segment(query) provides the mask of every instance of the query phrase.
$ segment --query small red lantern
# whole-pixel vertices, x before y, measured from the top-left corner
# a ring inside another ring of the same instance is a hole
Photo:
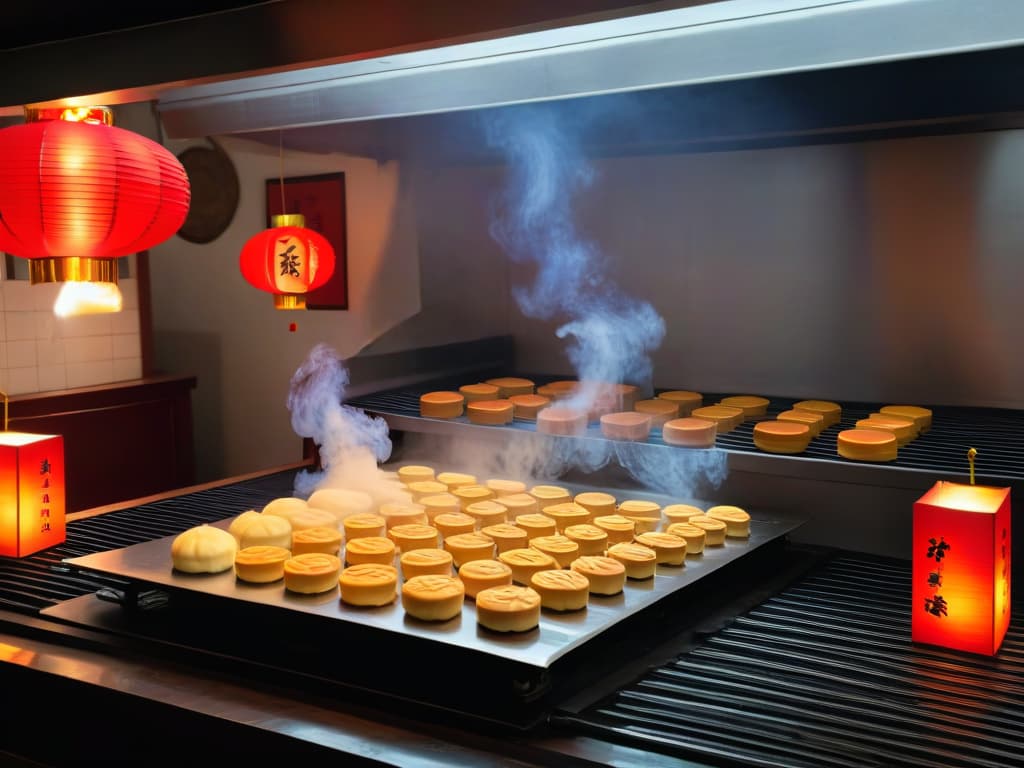
[[[190,204],[189,180],[179,160],[164,147],[134,132],[113,127],[109,108],[92,107],[77,109],[26,109],[26,124],[0,129],[0,251],[30,259],[31,283],[73,281],[117,283],[117,270],[112,259],[145,250],[171,237],[184,222]]]
[[[286,214],[271,217],[272,228],[259,233],[248,240],[241,251],[240,266],[243,277],[254,287],[274,294],[274,306],[278,309],[306,309],[305,294],[325,284],[334,273],[335,255],[332,246],[322,235],[305,227],[305,218],[300,214]]]
[[[1009,489],[939,481],[914,504],[912,544],[913,548],[912,589],[912,641],[993,656],[1003,641],[1010,619],[1011,510]]]
[[[4,431],[0,433],[0,556],[23,557],[65,541],[65,488],[63,438],[58,435],[43,435]]]

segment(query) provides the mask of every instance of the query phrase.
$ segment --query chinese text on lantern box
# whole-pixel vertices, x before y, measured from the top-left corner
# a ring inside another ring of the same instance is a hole
[[[59,436],[0,431],[0,556],[22,557],[65,541],[65,504],[63,438]]]
[[[992,656],[998,651],[1008,627],[1010,616],[1010,562],[1011,556],[1010,489],[952,483],[940,481],[914,503],[913,530],[912,641]]]

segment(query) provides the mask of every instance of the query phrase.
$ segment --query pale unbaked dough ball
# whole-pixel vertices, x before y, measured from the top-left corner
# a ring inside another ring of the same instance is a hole
[[[219,573],[233,568],[236,553],[238,549],[238,544],[235,539],[228,531],[204,524],[187,530],[176,537],[172,543],[171,552],[173,567],[177,570],[188,573]]]

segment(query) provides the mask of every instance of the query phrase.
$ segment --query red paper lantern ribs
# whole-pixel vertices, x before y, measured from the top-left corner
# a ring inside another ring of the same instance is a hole
[[[248,240],[241,251],[240,268],[243,276],[252,286],[274,294],[274,306],[278,309],[305,309],[305,294],[325,284],[334,272],[335,256],[332,246],[322,235],[304,227],[304,217],[298,213],[272,217],[273,228],[261,232]]]
[[[30,259],[31,283],[73,281],[116,282],[116,266],[112,259],[145,250],[171,237],[183,224],[190,205],[190,186],[183,166],[170,151],[141,135],[112,126],[111,111],[104,108],[26,110],[27,123],[0,129],[0,251]]]

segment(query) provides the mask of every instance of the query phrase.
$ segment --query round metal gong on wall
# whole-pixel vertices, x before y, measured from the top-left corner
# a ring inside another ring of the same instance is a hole
[[[177,157],[186,170],[191,186],[191,201],[187,218],[177,234],[186,241],[199,244],[211,242],[221,235],[231,223],[239,202],[239,180],[231,159],[218,143],[208,138],[212,147],[194,146],[186,149]]]

